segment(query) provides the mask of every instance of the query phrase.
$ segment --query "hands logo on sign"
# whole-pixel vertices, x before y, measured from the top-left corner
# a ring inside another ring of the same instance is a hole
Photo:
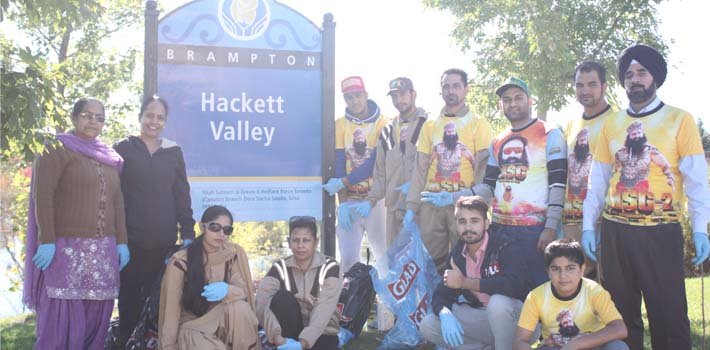
[[[218,7],[218,18],[222,27],[226,33],[238,40],[252,40],[257,38],[265,32],[269,25],[271,12],[268,4],[266,0],[220,0]]]

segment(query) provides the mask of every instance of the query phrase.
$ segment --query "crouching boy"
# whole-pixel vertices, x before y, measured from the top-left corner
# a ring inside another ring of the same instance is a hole
[[[545,249],[544,258],[550,281],[539,286],[529,293],[523,305],[514,341],[514,350],[531,350],[530,341],[536,326],[540,321],[544,342],[538,349],[581,349],[628,350],[627,345],[622,341],[627,335],[627,329],[609,294],[603,287],[592,280],[583,277],[585,269],[583,252],[578,242],[559,240],[550,243]]]

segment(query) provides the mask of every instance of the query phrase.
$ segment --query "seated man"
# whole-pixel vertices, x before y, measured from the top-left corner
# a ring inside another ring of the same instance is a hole
[[[544,340],[540,350],[557,349],[582,349],[627,350],[628,346],[622,340],[627,337],[627,329],[608,292],[594,281],[583,277],[585,269],[584,255],[579,243],[569,240],[559,240],[550,243],[545,249],[544,258],[550,281],[543,284],[533,290],[526,298],[515,335],[514,350],[531,350],[529,342],[533,336],[533,331],[538,323],[541,323]]]
[[[525,273],[524,256],[521,248],[506,235],[487,231],[490,223],[487,216],[488,206],[483,198],[479,196],[459,198],[455,205],[455,213],[457,232],[461,238],[451,253],[443,281],[437,288],[433,296],[432,305],[434,313],[425,317],[420,326],[423,338],[443,347],[469,348],[510,349],[519,313],[523,305],[522,301],[526,293],[524,277]]]
[[[318,244],[316,220],[309,216],[289,219],[289,246],[293,255],[275,262],[265,278],[261,280],[256,295],[256,305],[258,322],[264,328],[269,342],[278,346],[279,350],[325,349],[338,349],[339,312],[336,308],[342,285],[338,262],[316,251]]]

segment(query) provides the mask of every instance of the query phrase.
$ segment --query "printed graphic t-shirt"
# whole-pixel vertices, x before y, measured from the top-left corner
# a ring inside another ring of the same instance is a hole
[[[607,108],[599,114],[588,118],[585,116],[571,120],[566,125],[564,131],[567,140],[568,148],[568,165],[566,198],[564,208],[564,222],[568,225],[577,225],[582,223],[582,206],[587,193],[588,177],[591,167],[592,156],[596,148],[600,132],[604,122],[608,117],[618,112],[610,106],[607,106]]]
[[[345,118],[341,118],[337,119],[335,124],[336,134],[336,149],[344,149],[346,161],[346,173],[350,174],[353,170],[362,165],[375,153],[378,137],[382,128],[388,123],[387,118],[380,116],[375,122],[358,124]],[[347,185],[347,197],[350,199],[364,199],[367,195],[373,183],[372,174],[368,178],[358,183]],[[360,146],[364,141],[364,147]]]
[[[428,169],[425,191],[436,192],[446,191],[455,192],[464,188],[468,188],[473,184],[474,176],[474,157],[478,151],[486,149],[491,142],[492,132],[489,123],[484,118],[476,117],[470,111],[462,117],[441,116],[434,120],[427,121],[422,128],[420,135],[417,151],[431,156],[430,168]]]
[[[682,178],[678,168],[680,159],[685,156],[704,154],[697,126],[692,116],[683,110],[663,104],[656,110],[634,118],[623,110],[605,122],[600,133],[599,144],[593,158],[599,162],[612,165],[612,172],[605,201],[604,218],[621,223],[639,226],[649,226],[679,222],[682,214],[683,190]]]
[[[540,320],[543,334],[544,339],[552,338],[556,344],[561,346],[579,334],[595,332],[603,328],[612,321],[622,319],[609,294],[602,286],[591,280],[582,277],[582,285],[577,295],[570,300],[561,300],[553,294],[551,282],[547,282],[537,287],[529,293],[524,303],[517,326],[533,332]]]

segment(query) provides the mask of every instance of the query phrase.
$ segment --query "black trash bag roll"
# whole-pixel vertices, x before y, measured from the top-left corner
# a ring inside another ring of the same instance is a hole
[[[375,295],[375,293],[369,271],[374,267],[357,262],[344,275],[343,285],[337,306],[341,312],[340,323],[340,327],[347,329],[356,337],[360,334],[366,321],[369,317],[371,305]]]

